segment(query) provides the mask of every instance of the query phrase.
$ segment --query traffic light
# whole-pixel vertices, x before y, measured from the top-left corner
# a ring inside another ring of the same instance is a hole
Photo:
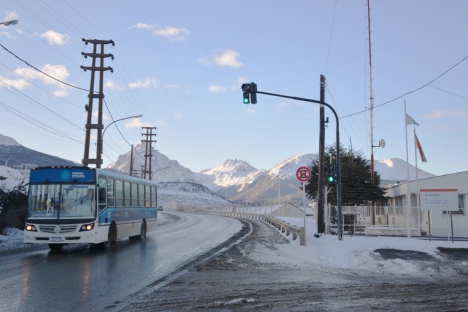
[[[252,82],[251,85],[251,100],[252,104],[256,104],[257,102],[257,86],[256,84]]]
[[[328,172],[327,181],[329,184],[333,184],[336,183],[335,172],[335,165],[336,164],[332,163],[328,166]]]
[[[250,102],[250,96],[249,91],[248,93],[247,91],[243,93],[243,103],[245,104],[249,104]]]
[[[242,84],[243,96],[243,103],[246,104],[253,103],[251,104],[256,104],[257,102],[257,96],[256,98],[257,92],[257,86],[254,82],[250,83]]]

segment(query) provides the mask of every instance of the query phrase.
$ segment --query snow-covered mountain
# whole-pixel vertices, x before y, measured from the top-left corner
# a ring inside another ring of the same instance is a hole
[[[158,184],[158,205],[164,206],[176,203],[180,206],[194,208],[202,208],[215,205],[220,206],[229,206],[232,204],[227,202],[222,198],[214,193],[208,188],[200,184],[184,182],[165,182]]]
[[[17,141],[10,137],[0,134],[0,145],[11,146],[23,146],[17,142]]]
[[[380,174],[381,180],[396,181],[406,181],[407,177],[407,162],[399,158],[391,158],[383,160],[375,160],[374,165],[375,170]],[[418,168],[418,179],[423,179],[428,178],[436,176],[428,172],[422,170]],[[409,167],[409,180],[416,180],[416,167],[410,164]]]
[[[246,162],[241,160],[235,159],[227,159],[223,164],[213,168],[201,171],[200,173],[206,175],[215,177],[213,183],[217,186],[223,187],[238,186],[238,191],[242,191],[244,188],[266,172],[264,169],[259,170],[255,168]]]
[[[296,172],[298,168],[304,166],[308,166],[311,162],[311,161],[317,157],[317,154],[304,154],[290,157],[283,161],[277,164],[270,169],[267,174],[271,176],[278,176],[282,179],[289,179],[293,178],[296,179]]]
[[[169,159],[168,157],[153,148],[152,153],[152,157],[151,167],[152,173],[152,180],[159,182],[182,182],[199,183],[211,189],[217,186],[213,182],[216,178],[213,176],[203,175],[199,173],[195,173],[189,169],[179,164],[178,161]],[[130,172],[130,164],[131,152],[127,152],[126,154],[120,155],[115,163],[111,164],[106,168],[126,172]],[[133,169],[139,171],[144,167],[145,161],[145,146],[139,144],[134,148],[133,155]]]

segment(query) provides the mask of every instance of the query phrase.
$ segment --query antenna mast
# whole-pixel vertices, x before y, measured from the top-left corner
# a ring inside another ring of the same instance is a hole
[[[368,12],[368,32],[369,54],[369,65],[370,87],[370,125],[371,159],[371,182],[373,186],[375,181],[374,176],[374,162],[373,129],[374,129],[373,120],[374,97],[372,83],[373,83],[372,70],[372,54],[371,29],[370,6],[370,0],[367,0]],[[372,224],[375,225],[375,212],[374,201],[372,201]]]

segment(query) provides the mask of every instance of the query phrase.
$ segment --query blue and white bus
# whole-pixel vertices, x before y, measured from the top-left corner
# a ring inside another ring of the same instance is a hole
[[[49,244],[50,250],[61,250],[64,244],[87,243],[92,247],[107,248],[118,239],[128,237],[132,240],[141,240],[146,238],[146,233],[156,228],[157,224],[157,188],[155,182],[106,170],[85,167],[54,166],[50,167],[41,167],[31,170],[29,185],[28,212],[24,233],[24,243]]]

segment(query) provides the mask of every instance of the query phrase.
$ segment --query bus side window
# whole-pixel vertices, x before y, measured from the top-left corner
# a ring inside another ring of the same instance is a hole
[[[110,179],[107,180],[108,184],[108,190],[107,188],[108,197],[108,206],[110,207],[114,207],[115,205],[114,187],[114,180]]]

